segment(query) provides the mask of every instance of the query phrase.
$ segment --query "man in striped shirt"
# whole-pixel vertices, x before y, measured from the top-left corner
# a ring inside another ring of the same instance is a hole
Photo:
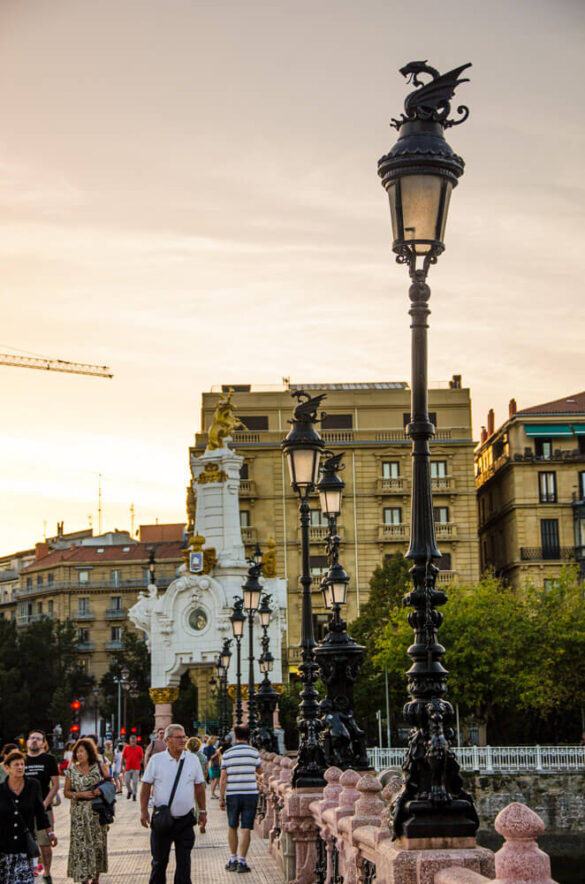
[[[249,744],[250,731],[247,726],[236,725],[234,729],[235,745],[224,753],[221,767],[220,784],[220,809],[227,809],[228,821],[228,841],[231,853],[230,859],[226,865],[227,870],[242,873],[251,871],[246,861],[258,800],[258,791],[256,775],[262,772],[259,751]],[[238,846],[238,828],[240,829]]]

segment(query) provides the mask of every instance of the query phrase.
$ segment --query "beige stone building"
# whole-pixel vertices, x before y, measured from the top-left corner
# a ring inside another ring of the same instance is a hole
[[[404,383],[305,384],[304,390],[328,394],[323,407],[327,414],[319,429],[328,447],[336,452],[345,451],[343,476],[346,486],[339,530],[342,540],[342,562],[351,579],[346,618],[352,621],[367,598],[370,575],[386,555],[408,550],[411,483],[411,442],[404,430],[410,418],[410,388]],[[246,385],[232,385],[236,411],[246,428],[235,433],[231,446],[245,458],[240,486],[240,516],[243,536],[248,555],[257,541],[265,548],[271,538],[276,542],[278,576],[288,579],[288,632],[286,638],[288,668],[297,664],[300,633],[300,572],[301,554],[297,499],[292,491],[279,444],[289,430],[288,422],[295,404],[290,392],[297,388],[287,382],[279,388],[258,388]],[[440,582],[477,580],[479,573],[470,396],[457,375],[445,388],[429,390],[429,409],[438,432],[430,444],[437,537],[442,554]],[[312,573],[317,580],[327,567],[323,545],[327,531],[315,493],[312,504],[310,536]],[[207,443],[207,434],[219,397],[230,388],[229,384],[202,395],[201,432],[196,435],[194,452],[201,455]],[[315,636],[322,637],[327,620],[319,592],[314,592]]]
[[[496,430],[492,410],[475,456],[481,563],[482,569],[489,569],[514,585],[530,580],[539,585],[557,576],[563,564],[569,561],[579,561],[582,572],[585,556],[585,392],[518,411],[515,400],[510,401],[508,420]]]
[[[36,545],[34,556],[19,572],[10,589],[10,602],[6,601],[4,615],[13,611],[18,627],[46,617],[63,621],[69,619],[75,623],[77,630],[79,662],[84,670],[99,680],[109,667],[112,652],[121,648],[122,628],[128,624],[128,610],[136,602],[139,592],[147,587],[150,580],[151,552],[155,552],[154,571],[157,586],[165,588],[176,577],[179,566],[183,563],[182,540],[184,525],[140,526],[140,541],[133,540],[127,532],[110,532],[94,538],[89,530],[72,535],[59,535]],[[172,535],[181,539],[170,540]]]

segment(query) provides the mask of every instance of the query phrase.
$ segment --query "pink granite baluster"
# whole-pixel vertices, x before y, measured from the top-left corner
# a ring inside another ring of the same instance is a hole
[[[509,805],[498,814],[495,821],[495,830],[505,838],[505,844],[495,855],[496,878],[493,884],[554,884],[550,874],[550,860],[547,854],[538,848],[536,838],[544,832],[544,823],[538,815],[525,805],[514,802]]]

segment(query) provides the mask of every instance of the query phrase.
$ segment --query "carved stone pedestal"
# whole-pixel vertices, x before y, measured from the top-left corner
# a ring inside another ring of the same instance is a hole
[[[392,884],[433,884],[436,874],[441,870],[452,867],[461,867],[482,875],[490,880],[495,876],[494,855],[492,851],[482,848],[456,848],[446,849],[406,850],[398,846],[385,842],[380,848],[380,853],[383,857],[379,878]]]
[[[298,884],[312,884],[315,880],[315,869],[317,860],[316,847],[316,825],[309,808],[312,802],[321,798],[323,789],[312,789],[294,790],[286,793],[282,815],[282,825],[283,831],[291,836],[294,841],[294,870],[291,866],[285,870],[288,875],[284,880]]]

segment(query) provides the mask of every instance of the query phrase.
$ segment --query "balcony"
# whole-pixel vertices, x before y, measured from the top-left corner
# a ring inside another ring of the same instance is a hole
[[[257,532],[255,527],[249,526],[241,526],[241,534],[243,543],[247,545],[254,544],[256,543],[257,536]]]
[[[409,483],[407,483],[404,477],[396,477],[392,478],[388,477],[379,477],[377,480],[377,490],[378,494],[405,494],[409,492]]]
[[[91,621],[95,619],[95,615],[92,611],[86,610],[78,610],[72,614],[72,619],[76,620]]]
[[[378,539],[382,541],[392,542],[401,541],[406,541],[408,538],[409,525],[403,523],[401,524],[385,524],[379,525],[378,534]]]
[[[116,640],[110,640],[106,641],[104,645],[105,649],[109,651],[113,651],[122,650],[122,642],[121,638]]]
[[[89,652],[93,651],[95,646],[93,641],[81,641],[77,643],[77,650],[80,652]]]
[[[436,493],[452,493],[455,489],[455,481],[453,477],[449,476],[444,476],[442,477],[435,477],[431,479],[431,483],[432,491]]]
[[[451,570],[444,570],[439,572],[436,576],[436,586],[445,586],[457,581],[457,571]]]
[[[239,498],[257,498],[256,485],[255,480],[246,479],[240,479]]]
[[[391,443],[411,445],[411,440],[402,427],[397,427],[392,429],[350,429],[324,430],[319,433],[328,445],[344,445],[360,443],[366,443],[384,447]],[[286,430],[260,430],[258,431],[235,431],[232,443],[236,450],[241,447],[261,445],[272,448],[279,448],[283,438],[286,434]],[[452,440],[466,441],[472,443],[472,436],[470,427],[463,427],[457,426],[437,429],[435,435],[430,441],[431,447],[436,443]],[[195,439],[195,449],[205,448],[208,442],[208,433],[197,433]]]
[[[297,646],[289,646],[287,649],[288,665],[299,665],[302,661],[302,649]]]
[[[125,619],[127,616],[127,608],[107,608],[104,613],[105,619]]]
[[[537,547],[522,547],[520,550],[520,559],[523,561],[566,561],[575,558],[576,551],[576,547],[551,547],[547,548]]]
[[[107,576],[103,580],[95,579],[91,581],[83,583],[79,583],[79,581],[70,581],[56,582],[48,586],[36,587],[28,587],[23,586],[14,588],[14,597],[17,598],[34,595],[53,593],[60,590],[77,590],[81,593],[91,589],[134,588],[146,588],[147,584],[147,580],[143,579],[113,581]],[[166,576],[156,576],[156,583],[157,587],[166,588],[172,581],[176,579],[174,574]]]
[[[456,538],[457,532],[455,523],[435,523],[435,532],[437,540],[452,540]]]

